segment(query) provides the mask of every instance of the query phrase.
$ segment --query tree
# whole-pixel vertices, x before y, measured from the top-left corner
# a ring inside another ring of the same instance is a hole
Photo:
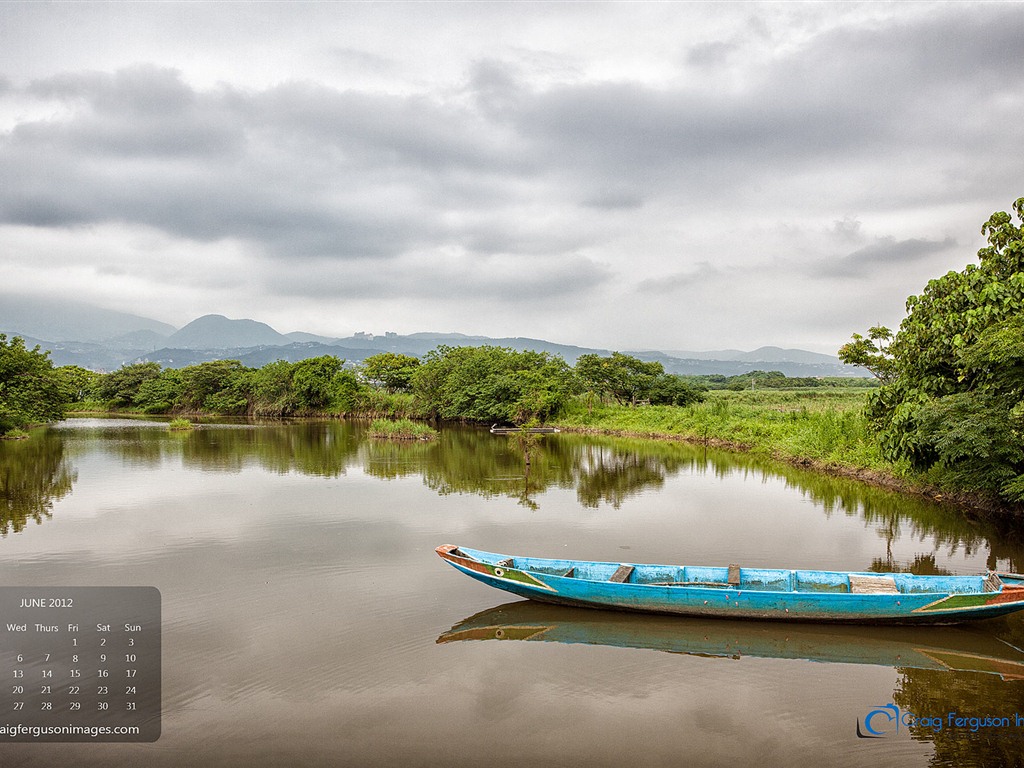
[[[1008,212],[995,212],[981,229],[989,244],[978,252],[979,263],[930,281],[921,295],[907,299],[907,316],[887,347],[874,353],[859,335],[839,352],[846,362],[871,362],[873,354],[882,355],[883,386],[869,397],[867,412],[889,458],[909,460],[918,469],[937,467],[956,485],[992,493],[1009,502],[1024,503],[1024,257],[1024,197],[1013,205],[1019,225]],[[868,334],[873,341],[888,341],[883,329],[874,329]]]
[[[703,391],[691,385],[681,376],[666,373],[656,377],[652,383],[649,398],[651,405],[666,405],[683,406],[704,401],[705,395]]]
[[[853,334],[852,340],[838,350],[838,355],[841,361],[847,364],[860,366],[868,370],[882,383],[889,383],[896,374],[895,363],[889,348],[893,337],[892,331],[884,326],[876,326],[869,329],[867,338],[857,333]]]
[[[147,379],[141,383],[132,399],[133,404],[144,412],[149,413],[167,413],[172,411],[181,398],[182,384],[180,370],[168,368],[161,371],[158,376]]]
[[[251,377],[252,399],[252,414],[260,416],[285,416],[291,414],[295,408],[291,390],[292,364],[285,360],[278,360],[263,366],[252,373]]]
[[[63,417],[70,398],[70,393],[53,367],[48,351],[43,352],[37,344],[32,350],[27,348],[23,338],[17,336],[8,342],[6,335],[0,333],[0,435],[16,429],[22,429],[33,423],[41,423],[59,420]]]
[[[248,406],[248,374],[252,371],[237,360],[217,360],[198,364],[180,369],[180,390],[177,406],[190,411],[208,411],[225,414],[240,415],[246,413]]]
[[[370,381],[379,384],[390,392],[406,391],[411,388],[412,377],[420,363],[419,359],[413,356],[396,353],[388,352],[367,357],[362,364],[363,375]]]
[[[290,387],[295,410],[299,413],[318,413],[332,409],[345,411],[353,409],[360,385],[353,371],[343,369],[345,361],[334,356],[326,355],[299,361],[292,366],[291,382]]]
[[[101,374],[76,365],[66,365],[55,369],[66,392],[70,402],[78,402],[94,396]]]
[[[645,362],[635,357],[614,351],[611,356],[604,357],[594,354],[581,355],[576,361],[575,371],[585,392],[593,392],[602,398],[611,397],[621,404],[626,403],[634,405],[640,401],[650,400],[658,378],[666,375],[660,362]]]
[[[441,346],[427,354],[413,375],[412,384],[413,390],[426,412],[435,417],[444,419],[521,424],[546,419],[560,410],[573,392],[574,384],[571,370],[562,358],[535,351],[517,351],[507,348],[490,346],[472,347],[453,347]]]
[[[129,365],[102,376],[97,385],[97,391],[100,398],[108,402],[114,407],[125,407],[135,405],[135,398],[144,382],[159,377],[161,372],[161,366],[155,362],[146,362]]]

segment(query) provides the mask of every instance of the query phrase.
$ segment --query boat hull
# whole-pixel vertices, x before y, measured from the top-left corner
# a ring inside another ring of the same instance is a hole
[[[581,578],[577,571],[608,573],[617,568],[662,569],[667,573],[677,566],[625,566],[621,564],[529,558],[511,558],[505,555],[446,545],[437,548],[437,554],[459,571],[491,587],[540,602],[570,606],[718,618],[823,622],[893,624],[950,624],[996,617],[1024,609],[1024,584],[1003,584],[998,591],[970,591],[958,581],[980,577],[906,577],[920,581],[931,578],[945,590],[883,593],[840,592],[839,578],[850,575],[817,571],[822,591],[765,589],[763,584],[691,583],[627,583],[595,578]],[[792,571],[794,578],[812,573]],[[877,579],[877,574],[852,574]],[[836,582],[831,590],[830,579]]]

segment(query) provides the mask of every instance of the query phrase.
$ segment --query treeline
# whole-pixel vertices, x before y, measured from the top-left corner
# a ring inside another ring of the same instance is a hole
[[[496,347],[440,347],[421,358],[393,353],[376,354],[353,366],[334,356],[321,356],[293,363],[281,360],[258,368],[248,368],[236,360],[211,361],[174,370],[152,362],[131,364],[104,375],[73,366],[52,368],[46,353],[26,349],[18,338],[10,348],[34,361],[38,374],[51,382],[50,409],[27,414],[17,424],[57,419],[72,401],[85,409],[119,410],[155,414],[203,414],[260,417],[276,417],[353,414],[386,415],[520,425],[557,417],[573,399],[584,397],[590,403],[687,405],[704,399],[704,389],[665,372],[660,362],[646,362],[618,352],[606,357],[585,354],[574,367],[552,354]],[[32,400],[32,392],[26,392],[22,400]]]
[[[737,391],[741,390],[772,389],[837,388],[877,388],[880,384],[874,379],[851,377],[790,377],[779,371],[768,371],[756,370],[751,372],[730,376],[715,374],[683,377],[687,382],[693,386],[710,390],[726,390]]]

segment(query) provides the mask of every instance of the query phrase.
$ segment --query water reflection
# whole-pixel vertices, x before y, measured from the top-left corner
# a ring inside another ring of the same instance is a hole
[[[488,640],[597,645],[660,651],[715,660],[782,659],[834,664],[872,665],[891,668],[898,674],[891,700],[906,719],[901,731],[887,728],[885,736],[931,743],[934,751],[929,762],[934,766],[1021,765],[1020,728],[1016,714],[1024,712],[1024,655],[1020,622],[992,621],[969,627],[862,627],[706,620],[567,608],[519,600],[466,617],[436,639],[438,644]],[[974,728],[949,721],[953,717],[1006,719],[1003,727]],[[859,713],[861,717],[886,702],[878,701]],[[853,719],[845,726],[854,729]]]
[[[44,439],[40,434],[33,434],[29,440],[0,441],[0,535],[5,537],[10,533],[20,533],[31,520],[38,524],[50,518],[53,504],[71,492],[76,475],[65,455],[63,440]]]
[[[737,659],[744,657],[795,659],[831,663],[866,664],[947,672],[975,672],[995,675],[1003,680],[1024,681],[1024,653],[989,630],[972,627],[885,627],[794,624],[750,621],[710,620],[570,608],[525,601],[511,602],[476,614],[459,622],[437,639],[438,643],[474,640],[521,640],[645,649],[712,658]]]
[[[262,424],[205,424],[190,433],[170,433],[159,421],[83,419],[65,422],[27,440],[0,445],[5,531],[20,531],[26,519],[45,520],[54,501],[69,493],[75,474],[64,454],[92,450],[114,457],[130,468],[154,468],[173,461],[204,472],[237,473],[252,465],[277,474],[295,473],[333,479],[354,469],[383,480],[417,476],[438,495],[463,494],[511,498],[530,509],[537,509],[545,492],[555,489],[572,489],[583,509],[620,508],[633,496],[661,489],[671,477],[684,476],[741,477],[752,482],[784,482],[830,517],[839,514],[863,519],[885,543],[887,553],[870,564],[872,570],[934,572],[935,564],[919,557],[904,562],[893,556],[893,542],[914,539],[967,555],[987,550],[989,568],[1008,560],[1013,571],[1024,567],[1022,542],[993,528],[968,521],[958,510],[924,499],[745,455],[680,443],[575,435],[498,436],[481,429],[445,427],[437,441],[404,443],[368,440],[362,422],[318,421]]]

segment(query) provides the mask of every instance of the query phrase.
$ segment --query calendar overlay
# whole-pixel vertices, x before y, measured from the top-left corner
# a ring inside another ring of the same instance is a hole
[[[154,742],[159,738],[161,727],[161,595],[155,587],[0,587],[0,742]]]

